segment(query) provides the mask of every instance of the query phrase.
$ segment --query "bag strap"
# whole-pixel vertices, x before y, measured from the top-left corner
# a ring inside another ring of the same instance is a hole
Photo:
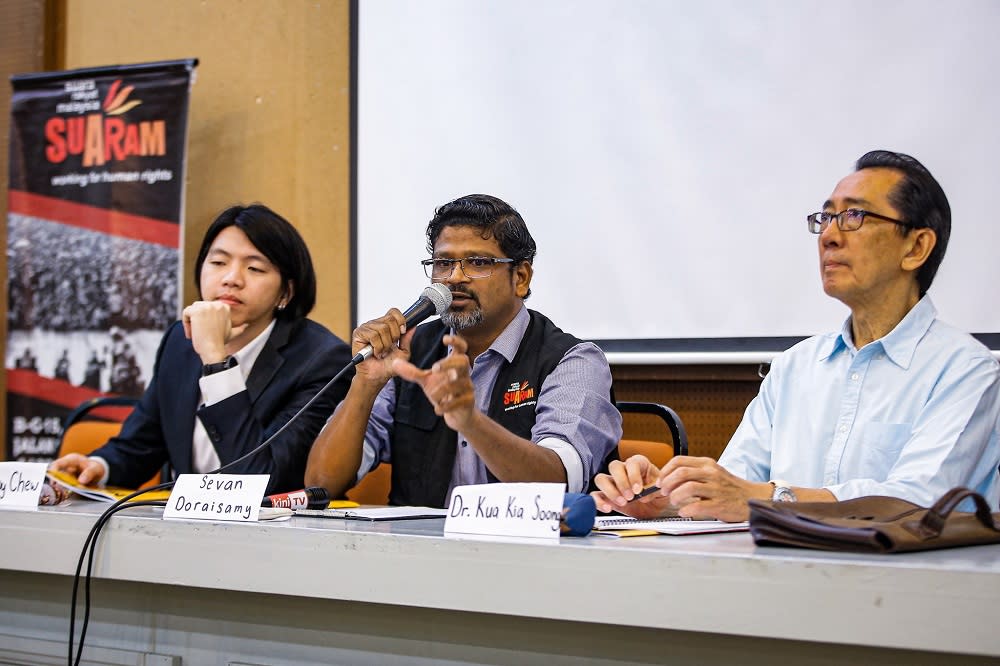
[[[919,523],[912,526],[911,532],[924,539],[937,538],[943,530],[948,517],[964,499],[971,498],[976,506],[975,515],[984,526],[1000,532],[1000,525],[995,524],[989,505],[981,495],[967,488],[959,487],[950,490],[937,501],[927,512]]]

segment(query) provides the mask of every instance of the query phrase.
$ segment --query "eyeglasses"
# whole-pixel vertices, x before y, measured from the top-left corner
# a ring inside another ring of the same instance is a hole
[[[910,223],[867,211],[862,209],[851,208],[837,213],[819,212],[806,216],[809,233],[820,234],[824,231],[835,221],[839,230],[844,232],[857,230],[863,225],[867,217],[878,219],[907,227],[912,227]]]
[[[471,279],[478,279],[492,276],[495,264],[503,264],[514,263],[515,259],[507,258],[479,257],[468,257],[461,259],[445,259],[441,258],[421,260],[426,275],[433,280],[445,280],[451,276],[456,265],[460,265],[464,275]]]

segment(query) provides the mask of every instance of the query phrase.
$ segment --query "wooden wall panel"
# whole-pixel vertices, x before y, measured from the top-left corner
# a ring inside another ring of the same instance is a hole
[[[675,366],[641,366],[619,365],[612,368],[616,399],[655,402],[668,405],[678,413],[687,431],[690,455],[718,458],[739,423],[745,408],[757,393],[761,382],[756,365]],[[625,437],[669,441],[669,434],[654,417],[627,415],[624,421]]]

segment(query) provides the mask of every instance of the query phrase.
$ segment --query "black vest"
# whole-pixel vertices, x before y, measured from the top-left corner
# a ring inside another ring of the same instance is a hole
[[[419,385],[395,377],[396,404],[392,445],[392,476],[389,504],[444,507],[456,455],[457,433],[448,427],[442,417],[437,416]],[[550,320],[535,311],[529,310],[530,320],[514,359],[502,365],[492,390],[487,415],[520,438],[529,439],[536,419],[536,402],[543,381],[559,363],[567,351],[582,341],[558,329]],[[411,343],[411,362],[425,370],[448,353],[442,339],[449,329],[439,320],[421,326],[416,331]],[[487,471],[490,482],[497,480]]]

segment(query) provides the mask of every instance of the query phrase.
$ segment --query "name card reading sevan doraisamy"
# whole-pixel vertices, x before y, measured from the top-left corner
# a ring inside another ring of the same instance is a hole
[[[0,508],[17,507],[37,508],[39,499],[45,479],[47,463],[9,462],[0,462]]]
[[[173,519],[196,519],[201,520],[254,522],[258,520],[261,503],[270,475],[182,474],[177,478],[164,511],[164,518]]]
[[[523,537],[558,538],[560,533],[559,523],[562,513],[565,485],[560,483],[495,483],[455,487],[446,517],[444,532],[449,533]]]

